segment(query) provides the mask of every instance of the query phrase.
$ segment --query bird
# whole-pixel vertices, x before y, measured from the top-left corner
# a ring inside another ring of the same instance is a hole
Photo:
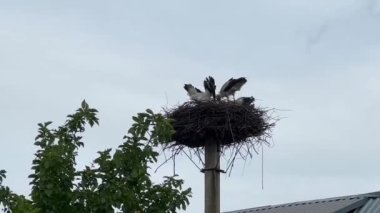
[[[205,92],[204,92],[190,84],[186,84],[185,83],[184,88],[187,92],[191,100],[202,101],[209,101],[212,96],[214,100],[216,96],[215,93],[215,91],[216,87],[214,78],[210,76],[208,77],[206,77],[206,78],[203,83],[204,83]]]
[[[210,76],[208,77],[204,80],[204,86],[206,91],[208,91],[215,101],[216,96],[215,92],[216,88],[215,81],[213,77]]]
[[[205,90],[207,91],[204,92],[190,84],[186,84],[185,83],[184,88],[187,92],[191,100],[200,101],[206,101],[210,100],[211,95],[209,91]]]
[[[232,95],[234,100],[235,100],[235,92],[240,90],[243,85],[247,82],[247,79],[245,77],[241,77],[237,79],[231,78],[226,82],[225,82],[221,88],[217,98],[219,100],[224,97],[226,97],[228,101],[230,96]]]
[[[251,97],[242,97],[238,98],[235,102],[241,105],[249,106],[250,105],[255,101],[255,99],[252,95]]]

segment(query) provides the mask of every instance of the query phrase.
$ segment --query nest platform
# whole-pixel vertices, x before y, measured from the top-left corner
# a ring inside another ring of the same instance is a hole
[[[271,121],[271,117],[267,115],[268,110],[257,108],[253,105],[244,105],[238,104],[232,101],[214,101],[200,102],[190,101],[172,109],[166,110],[166,114],[167,118],[171,119],[175,132],[172,139],[174,142],[173,146],[179,145],[191,148],[204,147],[206,141],[212,141],[223,146],[228,146],[253,140],[260,141],[268,136],[268,132],[274,125]]]

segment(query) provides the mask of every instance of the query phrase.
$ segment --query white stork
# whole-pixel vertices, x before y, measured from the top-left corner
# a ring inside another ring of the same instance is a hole
[[[215,88],[216,90],[215,82],[213,78],[214,77],[209,76],[204,80],[204,84],[205,92],[204,92],[190,84],[186,84],[185,83],[184,88],[187,92],[191,100],[202,101],[208,101],[211,99],[211,95],[215,100]]]
[[[184,88],[187,92],[191,100],[201,101],[205,101],[210,100],[211,95],[206,89],[206,92],[203,92],[197,88],[190,84],[186,84],[185,83]]]
[[[241,77],[237,79],[232,78],[227,81],[227,82],[223,84],[218,95],[218,99],[225,97],[229,100],[229,96],[231,96],[232,94],[234,101],[235,99],[235,92],[240,90],[243,85],[247,82],[247,79],[245,77]]]
[[[237,102],[238,104],[248,106],[252,104],[255,100],[256,99],[252,96],[250,97],[241,97],[236,100],[236,104]]]

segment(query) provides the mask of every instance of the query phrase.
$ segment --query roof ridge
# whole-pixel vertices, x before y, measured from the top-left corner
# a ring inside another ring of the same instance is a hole
[[[252,209],[263,210],[277,208],[285,207],[289,207],[301,205],[307,205],[319,203],[334,202],[345,200],[351,200],[356,199],[358,200],[372,198],[380,198],[380,191],[375,191],[377,192],[373,192],[361,194],[351,195],[341,196],[326,198],[310,200],[293,202],[279,204],[262,206],[252,208],[248,208],[239,210],[239,211]],[[233,212],[235,211],[231,211],[231,213]]]

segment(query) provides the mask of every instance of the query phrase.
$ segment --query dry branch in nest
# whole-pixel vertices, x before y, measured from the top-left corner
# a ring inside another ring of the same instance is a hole
[[[268,136],[270,130],[274,125],[267,113],[269,111],[257,108],[253,105],[244,105],[238,104],[232,101],[227,102],[223,101],[216,101],[198,102],[190,101],[172,109],[166,111],[167,117],[171,119],[175,132],[172,139],[176,142],[171,146],[186,146],[190,148],[204,147],[206,141],[212,141],[222,146],[229,146],[254,140],[265,140]]]

